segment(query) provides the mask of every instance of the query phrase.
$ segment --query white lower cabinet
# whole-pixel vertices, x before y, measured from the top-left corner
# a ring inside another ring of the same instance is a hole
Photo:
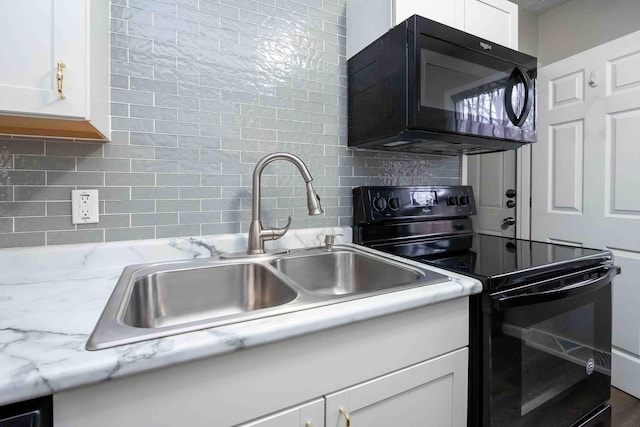
[[[353,427],[411,426],[466,427],[469,299],[465,297],[350,324],[213,357],[65,391],[54,394],[54,426],[59,427],[141,427],[209,426],[214,427],[346,427],[345,415],[349,416]]]
[[[464,348],[454,352],[352,387],[342,391],[326,396],[326,407],[327,427],[346,426],[347,416],[353,426],[381,427],[398,426],[434,426],[443,427],[466,426],[468,362],[468,350]]]
[[[313,401],[254,421],[238,425],[238,427],[321,427],[325,425],[325,406],[324,399],[317,399]]]
[[[451,353],[368,381],[329,395],[325,397],[248,423],[240,424],[239,427],[332,427],[347,426],[347,421],[354,426],[378,427],[401,426],[415,426],[462,427],[466,425],[467,398],[467,383],[468,349],[464,348]]]

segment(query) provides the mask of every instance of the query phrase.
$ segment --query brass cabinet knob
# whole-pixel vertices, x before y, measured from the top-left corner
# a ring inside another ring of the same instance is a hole
[[[63,92],[63,80],[64,78],[62,69],[63,70],[66,66],[60,59],[57,64],[56,81],[57,79],[57,88],[58,94],[60,99],[66,99],[66,97]]]

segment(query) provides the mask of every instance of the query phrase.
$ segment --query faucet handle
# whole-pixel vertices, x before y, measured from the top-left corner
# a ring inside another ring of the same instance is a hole
[[[284,228],[278,228],[272,227],[271,230],[271,240],[275,240],[278,239],[284,235],[289,229],[292,223],[292,217],[291,214],[288,218],[288,221]]]

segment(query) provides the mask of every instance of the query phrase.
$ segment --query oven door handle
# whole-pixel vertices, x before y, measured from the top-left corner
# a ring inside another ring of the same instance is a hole
[[[596,291],[608,285],[614,275],[614,272],[618,271],[618,267],[614,266],[606,266],[604,272],[599,277],[582,281],[556,289],[540,292],[498,297],[500,296],[492,297],[492,305],[495,310],[500,311],[510,308],[547,302],[576,296]]]

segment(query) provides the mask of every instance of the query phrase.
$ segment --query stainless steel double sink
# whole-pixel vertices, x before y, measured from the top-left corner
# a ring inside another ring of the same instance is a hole
[[[320,248],[304,249],[285,254],[229,259],[208,259],[137,265],[126,267],[87,344],[87,350],[97,350],[187,332],[272,316],[418,286],[422,286],[450,280],[448,276],[390,259],[353,246],[338,245],[329,251]]]

